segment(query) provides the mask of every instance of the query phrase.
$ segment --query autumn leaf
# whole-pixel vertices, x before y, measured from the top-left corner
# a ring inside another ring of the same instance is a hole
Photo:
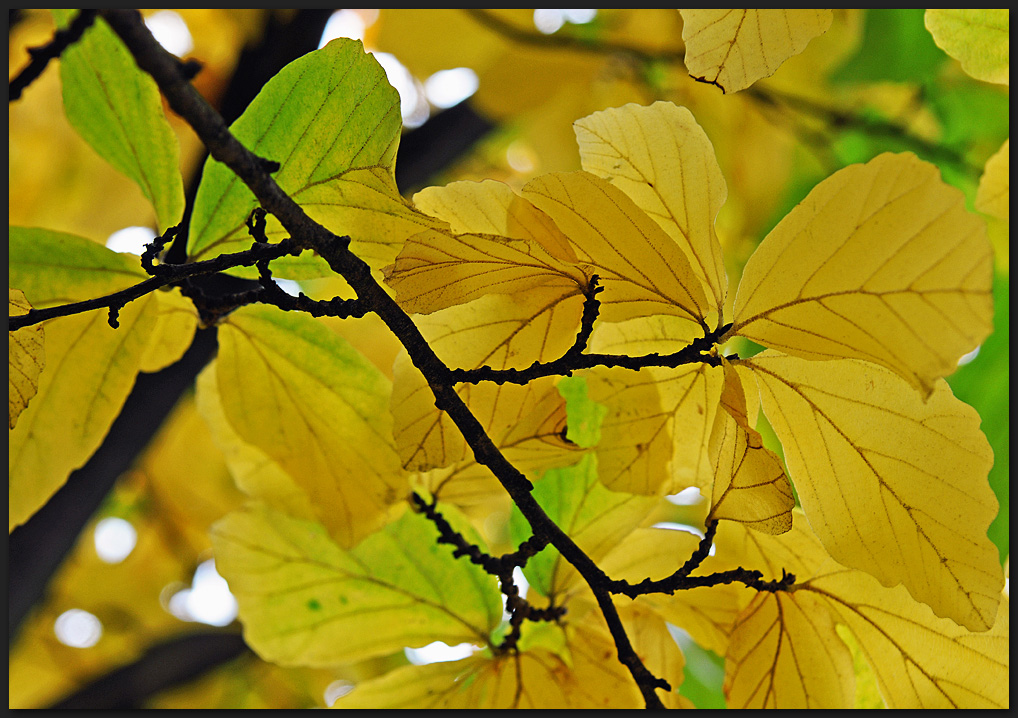
[[[1009,85],[1009,9],[926,9],[925,24],[938,46],[961,63],[963,70],[975,79]]]
[[[178,361],[190,346],[198,325],[198,317],[193,303],[182,295],[179,289],[175,288],[168,291],[158,291],[154,293],[158,305],[156,325],[141,364],[141,371],[150,373],[158,371]]]
[[[978,210],[985,213],[1004,220],[1009,220],[1009,138],[998,151],[987,161],[984,173],[980,179],[975,203]]]
[[[238,435],[277,462],[310,497],[317,515],[341,545],[349,547],[386,523],[388,508],[401,497],[408,487],[392,445],[390,417],[386,409],[390,390],[387,379],[348,344],[309,316],[283,312],[274,307],[246,307],[232,314],[219,329],[220,350],[216,362],[217,383],[227,419]]]
[[[46,364],[39,378],[38,391],[9,434],[9,530],[28,519],[66,480],[71,471],[83,465],[101,443],[128,396],[149,347],[149,341],[157,321],[158,299],[149,295],[125,306],[119,313],[119,329],[110,328],[106,312],[94,312],[56,319],[46,322]],[[11,227],[9,231],[9,281],[23,290],[28,301],[38,308],[101,296],[130,286],[146,276],[130,259],[85,238],[39,229]]]
[[[855,359],[816,363],[767,351],[739,364],[750,369],[760,388],[764,411],[782,444],[788,469],[812,528],[831,555],[842,564],[870,572],[886,586],[903,583],[916,599],[930,604],[936,614],[950,617],[972,630],[984,630],[993,624],[1003,579],[996,549],[986,537],[986,530],[997,511],[997,502],[985,479],[993,458],[974,410],[954,398],[945,382],[938,383],[926,401],[890,371]]]
[[[885,365],[928,394],[938,378],[954,372],[959,357],[975,348],[992,331],[992,253],[982,220],[966,210],[963,194],[941,182],[937,168],[909,154],[884,154],[865,164],[846,167],[822,182],[772,230],[747,262],[735,301],[733,333],[806,359],[859,358]]]
[[[39,378],[45,364],[44,329],[43,325],[35,325],[9,334],[9,429],[13,429],[19,416],[38,391]],[[21,290],[9,289],[9,316],[17,316],[27,314],[32,308]]]
[[[734,92],[747,88],[759,79],[773,75],[786,59],[803,51],[811,40],[827,31],[833,19],[832,10],[794,9],[700,9],[696,10],[682,9],[681,13],[684,22],[682,35],[686,45],[685,64],[690,75],[696,79],[716,85],[724,92]]]
[[[273,176],[279,184],[315,220],[341,234],[351,236],[353,250],[378,270],[393,260],[400,244],[410,235],[442,224],[415,210],[398,194],[393,172],[401,125],[398,93],[388,84],[384,71],[356,40],[339,39],[290,63],[266,84],[231,129],[234,136],[253,152],[282,166]],[[191,221],[188,248],[189,260],[199,260],[249,248],[252,242],[245,223],[257,203],[251,191],[224,165],[210,158],[204,170]],[[330,271],[321,259],[301,257],[276,260],[273,265],[276,276],[298,278],[327,275]],[[279,224],[270,216],[266,234],[273,241],[285,236]]]
[[[725,382],[709,443],[709,449],[715,473],[711,496],[711,508],[707,521],[725,519],[745,523],[748,527],[769,533],[779,534],[789,530],[792,525],[791,511],[795,504],[791,486],[780,459],[771,451],[764,447],[761,436],[749,423],[745,393],[740,379],[730,361],[723,364]]]
[[[688,109],[668,102],[658,102],[648,107],[632,104],[595,113],[574,123],[583,169],[608,180],[634,200],[638,207],[655,220],[690,258],[692,270],[703,286],[713,310],[720,312],[723,307],[728,284],[720,244],[714,229],[715,219],[727,196],[727,188],[710,141]],[[714,327],[717,319],[708,314],[707,323]]]
[[[137,183],[154,208],[160,232],[179,223],[184,209],[183,181],[179,169],[179,146],[175,135],[164,113],[160,93],[153,79],[140,70],[127,49],[102,19],[98,19],[79,42],[72,44],[61,56],[60,69],[65,110],[70,123],[93,149],[119,171]],[[53,10],[59,27],[67,27],[74,15],[73,10]]]
[[[212,528],[218,568],[237,598],[247,641],[265,659],[285,665],[328,666],[391,653],[407,646],[418,647],[440,640],[452,644],[467,642],[483,645],[502,618],[497,583],[480,568],[468,562],[451,560],[449,547],[437,544],[435,528],[424,516],[409,512],[347,551],[340,547],[320,524],[283,515],[260,503],[248,508],[228,515]],[[476,543],[481,539],[462,520],[455,519],[455,528]]]

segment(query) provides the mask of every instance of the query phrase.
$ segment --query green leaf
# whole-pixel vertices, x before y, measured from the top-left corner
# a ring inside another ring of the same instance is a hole
[[[229,514],[213,527],[213,542],[218,569],[237,598],[246,641],[266,660],[285,665],[329,666],[387,654],[405,647],[420,647],[433,642],[486,644],[488,634],[501,623],[502,610],[497,580],[467,560],[452,558],[452,548],[436,543],[437,530],[424,516],[409,512],[347,552],[334,542],[322,525],[281,514],[262,504]],[[481,544],[478,535],[453,511],[444,506],[443,513],[472,543]]]
[[[160,232],[180,222],[184,207],[183,183],[179,167],[179,145],[164,113],[160,94],[154,79],[139,69],[130,53],[100,17],[81,39],[62,52],[60,66],[65,112],[70,123],[90,146],[116,169],[138,184],[145,196],[153,203]],[[52,10],[60,28],[67,27],[75,12],[70,10]]]
[[[340,235],[351,235],[353,250],[377,269],[392,262],[403,240],[417,232],[444,224],[417,211],[398,194],[393,171],[401,127],[398,93],[388,84],[384,71],[356,40],[339,39],[290,63],[272,78],[231,128],[233,135],[258,156],[280,163],[281,169],[272,175],[279,184],[311,217]],[[253,243],[244,223],[257,204],[252,192],[224,165],[210,158],[205,166],[190,226],[188,259],[201,260],[246,249]],[[275,274],[297,279],[326,275],[330,271],[322,260],[311,255],[275,261]],[[285,234],[277,221],[270,217],[266,235],[275,241]]]

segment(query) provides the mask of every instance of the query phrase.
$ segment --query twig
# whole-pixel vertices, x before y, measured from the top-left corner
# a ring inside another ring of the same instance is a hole
[[[25,89],[41,75],[50,61],[59,57],[65,49],[75,42],[80,39],[85,30],[92,25],[98,13],[97,9],[82,9],[66,29],[57,30],[52,40],[44,46],[29,48],[30,62],[9,84],[9,103],[19,99]]]

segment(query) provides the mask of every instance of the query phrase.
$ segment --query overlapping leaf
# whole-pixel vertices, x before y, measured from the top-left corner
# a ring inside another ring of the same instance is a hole
[[[216,365],[217,381],[227,419],[239,436],[275,460],[310,497],[319,518],[342,545],[351,546],[386,522],[388,507],[400,498],[408,487],[392,445],[390,417],[387,408],[391,388],[383,375],[353,348],[308,315],[282,312],[274,307],[249,307],[237,311],[219,329],[220,349]]]
[[[686,44],[685,64],[692,77],[718,85],[724,92],[735,92],[746,88],[759,79],[773,75],[785,60],[803,51],[811,40],[827,31],[833,19],[832,10],[795,9],[682,9],[681,13],[684,21],[682,36]]]
[[[45,363],[44,329],[42,325],[36,325],[14,332],[9,332],[9,429],[13,429],[19,416],[38,391],[39,378]],[[20,316],[28,313],[32,308],[22,291],[9,288],[9,316]]]
[[[714,229],[714,221],[727,196],[727,188],[711,143],[688,109],[664,101],[646,107],[632,104],[595,113],[574,123],[583,169],[608,180],[628,195],[645,212],[657,222],[690,258],[693,271],[705,289],[712,309],[719,311],[724,305],[727,283],[720,243]],[[708,323],[714,327],[715,319],[709,316]]]
[[[789,530],[792,525],[792,509],[795,504],[791,486],[779,458],[764,446],[760,434],[748,424],[745,392],[735,370],[727,360],[724,364],[724,386],[709,443],[711,462],[715,470],[708,520],[726,519],[741,522],[752,528],[769,533],[779,534]]]
[[[139,69],[130,53],[103,20],[99,19],[86,32],[81,40],[71,45],[61,56],[60,69],[65,110],[70,123],[92,148],[115,168],[137,183],[146,197],[152,202],[161,231],[179,223],[184,209],[183,183],[179,168],[179,145],[164,113],[161,96],[154,80]],[[73,10],[54,10],[59,27],[67,27],[74,14]]]
[[[392,172],[401,129],[398,93],[388,84],[384,71],[358,42],[341,38],[290,63],[267,83],[230,130],[236,138],[258,155],[281,164],[281,169],[273,175],[278,183],[313,218],[338,233],[351,236],[353,250],[378,270],[393,260],[399,245],[410,235],[441,224],[414,209],[399,195]],[[191,222],[188,251],[190,260],[206,259],[222,253],[247,249],[252,241],[244,224],[256,204],[253,193],[224,165],[210,158],[203,174]],[[297,278],[323,275],[329,271],[323,262],[303,257],[273,262],[277,274]],[[271,217],[267,232],[270,239],[278,239],[284,232]]]
[[[231,513],[213,527],[213,541],[219,570],[237,598],[246,640],[264,659],[286,665],[327,666],[398,651],[406,646],[419,647],[435,641],[483,643],[500,621],[502,611],[496,582],[471,562],[452,560],[449,547],[437,544],[435,528],[424,516],[408,512],[352,549],[341,549],[319,523],[296,519],[257,503],[244,511]],[[463,521],[453,518],[456,528],[477,544],[481,540]]]
[[[776,350],[812,359],[854,357],[886,365],[929,394],[936,380],[956,370],[958,357],[975,348],[992,330],[992,251],[981,219],[966,210],[962,193],[941,182],[937,168],[909,154],[883,154],[866,164],[847,167],[819,184],[765,239],[747,263],[735,302],[733,331]]]
[[[930,604],[938,615],[947,616],[975,631],[992,626],[1003,581],[996,549],[986,537],[986,529],[997,512],[997,502],[985,479],[993,458],[974,410],[954,398],[945,382],[940,382],[926,402],[896,375],[875,365],[855,360],[827,361],[820,372],[814,362],[765,351],[744,363],[758,380],[764,410],[783,445],[787,466],[810,524],[830,554],[842,564],[868,571],[889,587],[902,582],[916,599]]]

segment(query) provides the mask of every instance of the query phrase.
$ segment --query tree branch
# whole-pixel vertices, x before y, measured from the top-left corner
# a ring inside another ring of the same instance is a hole
[[[9,103],[19,99],[26,88],[40,76],[50,61],[59,57],[65,49],[78,40],[94,21],[97,15],[98,11],[94,9],[82,9],[66,29],[58,30],[51,41],[43,46],[27,49],[31,59],[29,63],[9,84]]]

